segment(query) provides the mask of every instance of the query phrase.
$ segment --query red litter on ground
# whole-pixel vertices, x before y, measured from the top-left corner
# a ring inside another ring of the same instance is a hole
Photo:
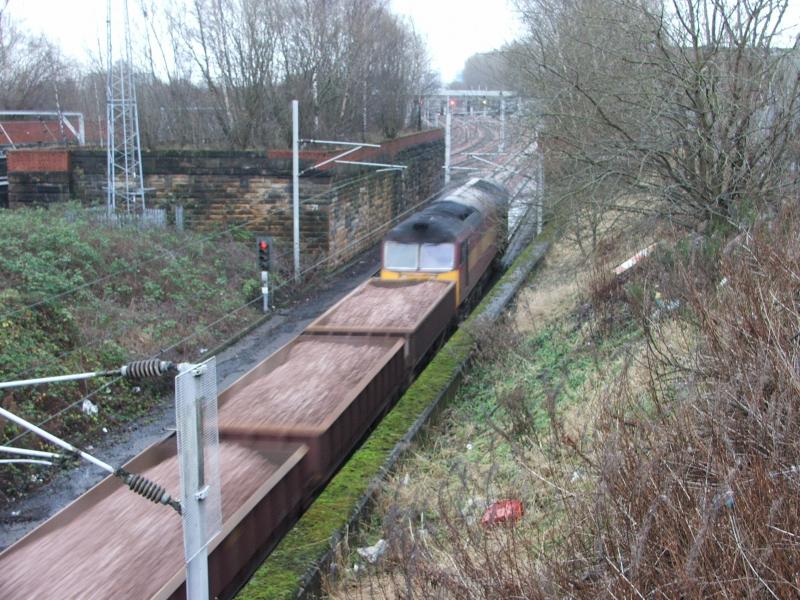
[[[505,500],[499,500],[491,504],[486,510],[481,520],[481,524],[485,527],[489,527],[504,523],[513,524],[517,522],[524,514],[524,510],[522,502],[518,500],[507,499]]]

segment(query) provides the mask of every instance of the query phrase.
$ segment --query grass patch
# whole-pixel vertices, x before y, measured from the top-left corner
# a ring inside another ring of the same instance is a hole
[[[364,444],[342,468],[296,525],[267,559],[237,597],[246,600],[282,600],[296,596],[300,579],[330,547],[330,536],[345,527],[354,507],[372,479],[378,474],[388,455],[425,409],[445,390],[467,361],[474,346],[472,326],[497,293],[496,285],[461,328],[455,333],[382,421]],[[521,254],[509,270],[509,274],[528,260],[535,249],[533,245]]]
[[[478,584],[494,572],[497,561],[516,566],[523,556],[533,566],[536,552],[557,550],[563,537],[560,526],[566,518],[568,497],[592,485],[584,467],[568,445],[573,444],[579,452],[590,443],[593,400],[622,370],[627,349],[641,345],[641,330],[630,321],[598,334],[592,326],[578,295],[566,298],[567,308],[538,321],[536,328],[514,329],[520,319],[513,316],[506,325],[474,333],[481,348],[456,396],[437,423],[400,465],[377,499],[379,510],[356,538],[346,540],[341,549],[336,581],[326,582],[331,599],[417,597],[433,597],[448,589],[456,597],[491,597]],[[521,498],[527,513],[519,527],[494,536],[484,531],[479,522],[486,505],[494,499]],[[355,546],[369,545],[382,538],[390,543],[388,553],[378,566],[367,565],[355,552]],[[564,266],[548,260],[531,286],[538,288],[540,278],[556,279],[561,286],[564,277],[553,278],[551,271],[562,271]],[[464,582],[475,576],[474,589],[460,589],[450,578],[464,566]],[[514,585],[525,582],[521,578],[504,589],[513,596]]]
[[[798,592],[797,566],[800,505],[797,500],[798,428],[798,294],[800,213],[790,201],[745,232],[721,244],[713,230],[705,237],[674,230],[661,244],[682,249],[663,258],[657,255],[623,277],[608,278],[608,256],[595,263],[576,311],[537,327],[535,336],[500,332],[486,343],[485,361],[471,376],[435,434],[399,471],[381,496],[383,520],[363,537],[386,539],[388,549],[378,565],[347,569],[329,594],[332,599],[419,597],[490,598],[613,597],[796,597]],[[478,523],[486,503],[502,498],[522,499],[527,512],[517,526],[486,529]],[[343,551],[349,564],[360,559]]]

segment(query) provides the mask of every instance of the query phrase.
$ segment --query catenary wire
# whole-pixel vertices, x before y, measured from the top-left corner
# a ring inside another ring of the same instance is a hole
[[[104,281],[116,275],[121,274],[163,258],[159,256],[139,262],[132,266],[101,277],[60,293],[7,313],[2,319],[17,313],[49,302],[79,290]],[[15,376],[21,376],[45,366],[50,366],[65,357],[107,341],[108,338],[103,338],[59,354],[57,359],[32,365],[22,371],[15,374]],[[369,175],[345,182],[328,190],[307,198],[303,198],[303,203],[309,203],[315,199],[331,195],[345,189],[385,174],[381,173],[371,173]],[[201,244],[246,226],[256,221],[261,221],[260,217],[245,221],[201,239],[193,241],[191,245]],[[423,158],[436,151],[427,148],[409,157],[408,160]],[[292,254],[292,249],[273,255],[273,259],[280,259]],[[419,180],[411,193],[418,192],[424,182]],[[125,329],[114,334],[121,334],[136,325],[132,325]],[[397,216],[402,216],[406,211]],[[420,205],[416,204],[412,209]]]
[[[334,258],[346,250],[370,237],[375,235],[394,222],[428,201],[440,192],[437,192],[403,211],[388,221],[371,230],[364,235],[358,238],[301,271],[299,275],[305,275]],[[210,323],[196,329],[192,333],[173,342],[168,346],[151,355],[150,358],[155,358],[169,351],[202,333],[210,329],[244,309],[262,300],[258,297],[224,314]],[[37,426],[42,427],[57,417],[74,408],[88,399],[92,398],[102,391],[120,381],[123,377],[119,377],[107,382],[99,388],[80,398],[41,421]],[[3,443],[11,445],[24,437],[30,432],[24,432]],[[290,285],[289,280],[273,289],[276,291]]]
[[[56,294],[41,299],[37,301],[10,311],[0,316],[0,322],[22,312],[54,301],[58,299],[103,282],[121,274],[134,271],[163,257],[156,256],[119,269],[115,271]],[[223,230],[215,232],[203,238],[189,242],[191,246],[204,243],[242,228],[253,222],[263,220],[259,218],[254,218],[237,224]],[[382,174],[371,173],[363,178],[346,182],[318,194],[303,199],[302,203],[308,203],[315,199],[323,197],[350,185],[354,185],[359,182]],[[410,156],[408,161],[433,150],[428,149],[420,151],[418,155]]]
[[[302,270],[299,275],[305,275],[331,260],[341,253],[375,235],[399,219],[436,196],[440,192],[437,192],[406,209],[388,221],[379,225],[341,248]],[[211,322],[197,329],[192,333],[174,342],[152,355],[151,358],[155,358],[202,333],[211,329],[231,316],[260,301],[260,296],[228,312]],[[39,423],[40,427],[103,391],[123,379],[119,377],[108,382],[49,416]],[[326,191],[311,198],[322,197],[376,175],[372,173],[370,175]],[[5,443],[10,445],[26,436],[27,432],[23,432]],[[289,285],[289,280],[273,289],[276,291]],[[520,156],[520,151],[508,159],[505,164]],[[242,331],[251,326],[247,325]]]

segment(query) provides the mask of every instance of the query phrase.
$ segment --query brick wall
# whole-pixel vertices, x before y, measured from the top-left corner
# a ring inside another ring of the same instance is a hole
[[[68,200],[70,196],[69,176],[70,166],[70,152],[64,148],[56,150],[28,150],[10,151],[7,155],[8,187],[8,205],[12,208],[21,206],[44,205]]]
[[[328,206],[329,220],[328,244],[330,253],[335,255],[334,263],[345,262],[377,241],[387,229],[415,210],[419,209],[424,201],[441,188],[443,181],[443,145],[441,137],[430,136],[421,143],[410,146],[390,147],[385,153],[375,156],[366,156],[352,159],[380,162],[407,164],[408,168],[403,171],[390,171],[370,176],[338,189],[331,194]]]
[[[376,173],[374,168],[330,164],[301,177],[301,254],[306,265],[323,255],[335,253],[334,265],[346,261],[378,238],[368,234],[441,188],[444,145],[442,130],[432,130],[395,139],[376,149],[367,148],[347,156],[346,160],[408,164],[409,168],[402,172],[392,171]],[[174,151],[143,152],[147,206],[171,209],[177,205],[183,206],[185,227],[196,230],[211,230],[241,225],[241,229],[273,236],[278,263],[288,266],[292,259],[291,151]],[[9,152],[10,206],[40,205],[74,198],[86,204],[106,204],[106,156],[104,150],[79,148],[54,152],[37,150]],[[301,152],[301,171],[331,156],[328,152]]]

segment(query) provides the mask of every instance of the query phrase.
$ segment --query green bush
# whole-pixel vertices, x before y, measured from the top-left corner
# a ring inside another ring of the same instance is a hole
[[[170,230],[145,230],[112,228],[87,221],[77,204],[61,209],[28,209],[0,211],[0,237],[3,241],[0,270],[0,381],[113,368],[131,360],[146,358],[196,332],[194,336],[163,357],[176,360],[199,358],[199,347],[212,347],[261,316],[257,308],[235,312],[230,318],[220,318],[244,304],[242,293],[253,279],[253,248],[222,235],[209,242],[209,234],[177,233]],[[78,444],[94,444],[100,438],[119,429],[121,424],[146,413],[162,396],[160,388],[120,383],[98,393],[90,399],[100,409],[95,417],[80,410],[80,400],[103,383],[91,382],[18,389],[3,396],[2,405],[37,423],[58,412],[65,412],[47,423],[48,429]],[[53,473],[35,469],[15,468],[0,471],[0,499],[10,501]],[[1,443],[8,442],[21,432],[6,422]],[[20,443],[39,448],[39,441],[27,435]],[[222,319],[211,329],[206,324]]]

